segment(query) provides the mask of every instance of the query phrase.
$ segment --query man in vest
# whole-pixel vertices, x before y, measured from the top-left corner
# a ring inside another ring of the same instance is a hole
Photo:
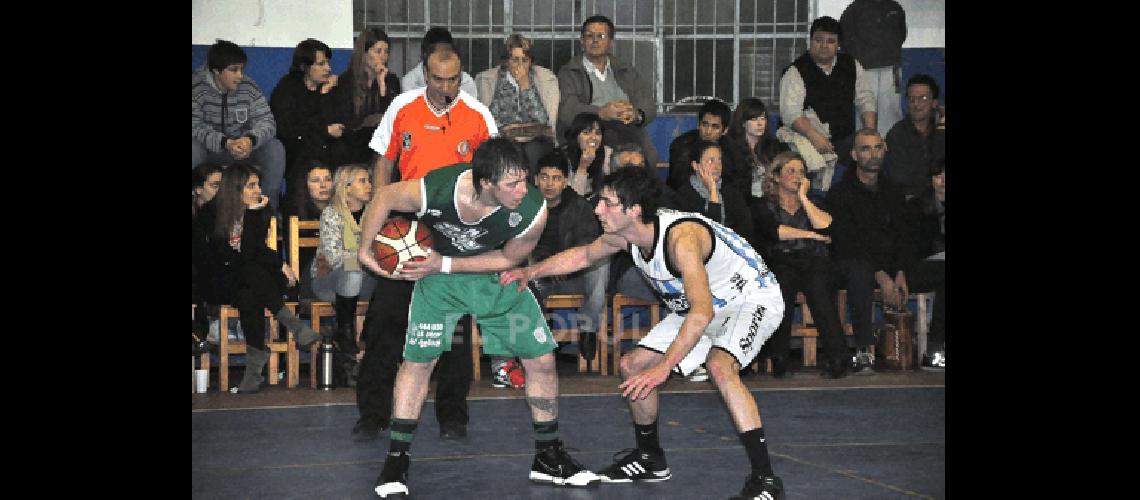
[[[862,67],[851,55],[838,53],[839,41],[842,31],[839,21],[824,15],[811,24],[808,51],[799,57],[785,70],[780,82],[780,114],[783,122],[808,138],[819,154],[836,153],[841,163],[848,163],[856,129],[853,104],[860,113],[864,127],[876,128],[876,98]],[[812,125],[804,110],[809,108],[814,111],[822,124],[828,125],[830,134],[826,134]],[[842,178],[842,169],[837,166],[833,180]]]

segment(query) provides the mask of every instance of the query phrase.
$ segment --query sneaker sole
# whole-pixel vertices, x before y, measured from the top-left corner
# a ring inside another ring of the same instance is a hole
[[[406,497],[408,494],[407,486],[401,483],[387,483],[375,487],[374,491],[382,498],[387,498],[391,497],[393,498]]]
[[[552,476],[536,471],[531,471],[529,477],[532,482],[548,484],[552,484],[558,486],[568,486],[585,487],[599,482],[600,476],[588,471],[582,471],[568,478],[563,478]]]
[[[671,478],[671,471],[666,471],[664,476],[652,478],[643,478],[639,479],[629,478],[610,478],[601,474],[599,477],[603,483],[620,483],[643,482],[660,482],[668,480]]]

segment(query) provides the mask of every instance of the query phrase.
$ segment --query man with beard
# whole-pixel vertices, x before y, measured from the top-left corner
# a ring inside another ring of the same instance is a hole
[[[832,231],[832,256],[837,266],[841,286],[847,290],[847,300],[854,331],[856,347],[852,374],[873,374],[874,357],[869,350],[875,341],[872,331],[872,301],[875,284],[881,289],[885,307],[903,307],[909,294],[903,259],[914,244],[914,230],[908,222],[904,195],[901,187],[880,174],[887,145],[874,128],[864,128],[855,133],[852,155],[856,168],[846,170],[842,179],[827,195],[826,205],[833,216]]]

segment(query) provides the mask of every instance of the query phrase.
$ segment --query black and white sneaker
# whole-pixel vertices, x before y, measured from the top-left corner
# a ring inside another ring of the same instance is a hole
[[[529,478],[533,482],[551,484],[559,486],[588,486],[599,481],[598,476],[573,459],[562,446],[561,441],[557,441],[551,446],[536,453]]]
[[[375,491],[380,498],[407,498],[408,494],[407,480],[407,476],[409,465],[409,455],[406,453],[399,453],[395,455],[389,454],[385,462],[384,467],[376,482]]]
[[[620,451],[614,455],[614,463],[598,473],[603,483],[625,483],[634,481],[655,482],[664,481],[671,478],[671,472],[667,465],[664,455],[653,454],[634,448]]]
[[[875,361],[874,354],[871,353],[869,347],[859,347],[852,358],[851,374],[855,375],[859,375],[863,376],[876,374],[874,368]]]
[[[778,476],[763,476],[752,474],[748,478],[740,494],[731,498],[730,500],[781,500],[785,499],[782,481]]]

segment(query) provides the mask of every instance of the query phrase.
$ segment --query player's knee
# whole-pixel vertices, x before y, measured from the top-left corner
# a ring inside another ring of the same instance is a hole
[[[732,381],[739,378],[739,368],[735,360],[728,356],[717,353],[709,357],[705,364],[710,377],[717,386],[721,386],[724,383]]]

